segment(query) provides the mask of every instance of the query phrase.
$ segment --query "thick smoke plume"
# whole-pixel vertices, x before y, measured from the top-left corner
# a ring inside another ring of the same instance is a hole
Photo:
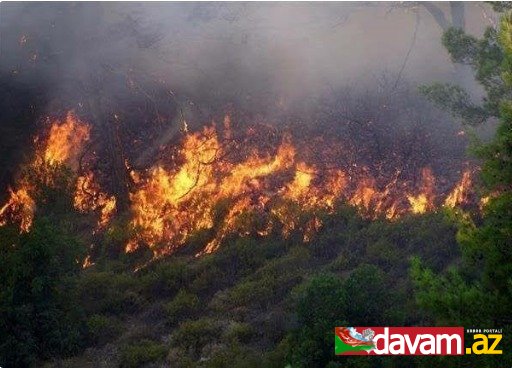
[[[374,86],[383,72],[415,83],[451,79],[455,70],[439,40],[443,29],[422,5],[394,3],[288,4],[213,3],[123,4],[94,3],[34,4],[4,3],[1,7],[2,58],[0,66],[3,73],[15,73],[18,81],[29,83],[47,83],[55,98],[82,99],[84,94],[100,91],[111,95],[122,93],[126,76],[160,82],[161,88],[171,89],[181,98],[190,100],[204,109],[228,103],[264,105],[267,111],[282,109],[285,104],[312,99],[320,93],[349,84]],[[476,26],[486,14],[479,4],[465,4],[465,25],[469,31],[482,32]],[[450,6],[446,3],[436,5],[450,17]]]

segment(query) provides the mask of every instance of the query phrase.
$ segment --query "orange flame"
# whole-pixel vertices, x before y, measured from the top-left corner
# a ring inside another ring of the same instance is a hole
[[[87,255],[82,264],[82,268],[85,269],[90,267],[96,264],[93,262],[92,262],[90,255]]]
[[[250,149],[250,154],[236,163],[229,159],[229,147],[220,140],[213,125],[195,133],[188,133],[185,137],[177,158],[168,164],[172,169],[168,169],[161,163],[146,173],[131,172],[137,188],[131,193],[132,224],[137,235],[126,244],[126,252],[134,251],[143,244],[150,247],[156,257],[169,253],[186,242],[194,232],[203,229],[212,229],[215,235],[198,255],[215,251],[228,234],[235,233],[241,236],[253,235],[266,236],[278,223],[284,236],[288,236],[294,231],[301,231],[306,243],[322,227],[322,221],[314,213],[319,210],[334,211],[336,201],[343,200],[358,207],[363,214],[394,219],[406,213],[422,213],[435,209],[436,190],[434,176],[430,168],[422,168],[418,190],[411,181],[398,181],[400,170],[381,190],[367,168],[358,168],[359,173],[348,174],[343,168],[322,170],[313,165],[297,160],[297,152],[290,135],[285,134],[274,155],[262,153],[257,149]],[[232,137],[230,119],[226,117],[224,121],[224,139]],[[299,219],[300,211],[306,209],[314,215],[309,219]],[[456,202],[460,204],[464,199],[458,195]],[[402,196],[403,192],[416,193]],[[286,201],[296,204],[289,206]]]
[[[90,126],[80,121],[74,114],[70,112],[62,123],[53,123],[50,129],[49,135],[43,150],[43,154],[44,162],[52,165],[60,163],[64,163],[75,169],[78,163],[78,160],[85,142],[89,140],[90,134]]]
[[[65,165],[76,171],[85,145],[90,138],[90,126],[77,118],[75,114],[69,112],[63,121],[54,120],[45,139],[35,138],[36,148],[36,156],[28,166],[30,170],[38,173],[42,182],[53,185],[52,171],[47,170],[46,166]],[[35,185],[31,183],[28,177],[22,177],[18,184],[19,189],[10,191],[8,202],[0,209],[0,226],[5,224],[9,221],[19,223],[22,233],[30,230],[36,209],[34,198]],[[109,220],[115,208],[115,198],[100,192],[98,184],[94,182],[93,172],[89,172],[77,179],[76,190],[74,201],[75,209],[84,212],[100,209],[100,216],[99,225],[104,226]]]
[[[7,202],[0,210],[0,226],[4,226],[9,220],[15,223],[19,223],[21,232],[27,232],[31,227],[35,210],[35,202],[28,193],[27,188],[23,187],[15,191],[9,189],[10,196]]]
[[[109,196],[102,192],[99,186],[95,181],[93,172],[89,171],[84,175],[77,178],[76,188],[74,198],[74,207],[81,212],[88,212],[100,210],[100,218],[97,225],[101,228],[108,224],[116,208],[116,198],[113,196]]]
[[[371,218],[380,217],[392,220],[409,213],[419,214],[434,210],[441,204],[452,207],[461,205],[468,201],[471,190],[471,174],[469,170],[464,172],[460,181],[449,194],[438,192],[435,175],[429,167],[422,168],[418,182],[402,178],[400,169],[390,179],[379,172],[373,176],[370,167],[351,163],[330,168],[320,160],[311,161],[303,152],[301,145],[295,146],[290,134],[283,134],[280,144],[264,149],[258,144],[254,144],[248,149],[240,150],[240,143],[234,139],[230,116],[225,116],[221,135],[213,125],[196,132],[183,131],[183,142],[169,159],[164,159],[146,171],[130,171],[133,184],[130,195],[130,221],[134,235],[125,246],[125,252],[132,252],[143,246],[149,246],[155,258],[168,254],[184,244],[198,231],[207,230],[210,238],[198,255],[214,252],[228,236],[265,236],[279,230],[284,237],[293,236],[305,242],[310,242],[323,225],[322,217],[336,210],[337,203],[344,202],[357,207],[361,214]],[[37,154],[31,165],[35,168],[50,165],[64,164],[77,171],[85,145],[90,140],[90,127],[70,112],[63,121],[55,121],[50,128],[46,139],[37,139]],[[89,170],[77,177],[74,196],[74,207],[81,212],[95,212],[99,217],[96,230],[105,228],[116,211],[116,198],[103,192],[95,173]],[[25,178],[21,179],[17,190],[10,190],[9,200],[0,210],[0,226],[12,220],[20,224],[21,231],[29,231],[35,211],[34,186]],[[258,131],[250,129],[243,143],[247,143]],[[346,162],[338,157],[329,157],[328,162]],[[84,263],[84,268],[92,264],[89,257]]]
[[[469,169],[463,172],[462,177],[460,181],[446,198],[443,204],[448,207],[453,208],[457,206],[466,202],[468,194],[469,194],[472,182],[471,177],[471,173]]]
[[[431,210],[434,208],[434,199],[435,179],[430,168],[423,168],[421,174],[422,172],[422,177],[421,192],[415,196],[411,195],[407,195],[407,198],[411,206],[411,212],[417,214],[421,214]]]

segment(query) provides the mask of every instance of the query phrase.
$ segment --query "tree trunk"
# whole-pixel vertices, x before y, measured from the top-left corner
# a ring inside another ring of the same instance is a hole
[[[100,96],[99,91],[95,97],[89,98],[89,104],[95,123],[104,137],[109,160],[107,167],[111,170],[111,189],[116,198],[116,206],[118,213],[126,212],[129,208],[129,194],[130,180],[125,163],[125,157],[119,130],[119,124],[105,106],[107,106]]]
[[[430,2],[420,2],[421,5],[431,14],[434,19],[444,32],[445,31],[450,27],[450,24],[446,18],[443,11],[436,5],[434,3]]]
[[[454,65],[454,78],[456,83],[470,93],[475,87],[475,82],[472,70],[470,66],[462,64],[456,63]],[[451,27],[465,31],[465,4],[462,2],[450,2],[450,6],[452,23]]]
[[[465,29],[465,4],[462,2],[450,2],[451,15],[452,21],[452,27],[463,30]]]

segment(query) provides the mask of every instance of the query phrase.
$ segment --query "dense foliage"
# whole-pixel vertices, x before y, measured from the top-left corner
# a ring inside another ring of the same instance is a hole
[[[0,278],[2,282],[0,293],[0,350],[1,364],[8,366],[33,366],[39,360],[77,353],[83,345],[82,341],[85,325],[81,305],[77,301],[77,280],[81,268],[79,263],[85,252],[84,244],[74,235],[71,217],[68,174],[65,170],[53,168],[62,173],[56,176],[56,186],[52,188],[42,185],[38,199],[41,206],[41,215],[36,219],[30,232],[21,234],[16,226],[8,226],[0,227]]]
[[[122,261],[103,260],[77,275],[73,240],[49,224],[36,224],[33,232],[23,236],[33,239],[24,250],[38,268],[24,278],[25,282],[47,278],[53,292],[48,294],[45,304],[55,306],[44,310],[51,313],[51,336],[59,336],[60,345],[51,349],[37,340],[30,346],[27,339],[16,347],[28,349],[32,360],[24,360],[22,365],[38,365],[36,358],[45,360],[75,353],[84,347],[89,348],[75,359],[58,361],[73,366],[99,365],[102,361],[114,366],[135,367],[151,362],[176,367],[202,366],[207,367],[282,367],[286,365],[321,367],[338,362],[333,355],[332,327],[338,324],[384,324],[407,325],[428,322],[425,315],[418,313],[408,278],[409,256],[413,254],[421,257],[429,267],[440,272],[457,259],[456,229],[452,214],[443,212],[410,217],[399,222],[364,220],[352,209],[340,204],[339,209],[309,244],[298,241],[300,234],[293,234],[287,239],[279,237],[229,238],[217,252],[198,259],[184,252],[152,264],[134,273],[129,259]],[[49,344],[54,340],[26,327],[28,331]],[[32,308],[28,313],[33,324],[42,317]],[[29,263],[24,258],[24,266],[3,268],[22,273]],[[51,253],[42,258],[38,251],[39,247],[52,248]],[[28,298],[37,310],[38,297],[32,293]],[[375,364],[394,364],[392,360],[380,359]],[[17,284],[16,290],[31,290],[29,286]],[[19,326],[25,326],[17,319],[7,319]],[[46,346],[44,351],[37,350],[39,346]],[[45,276],[51,270],[52,279]],[[356,360],[349,364],[361,364]]]
[[[466,216],[460,223],[458,238],[462,252],[462,263],[438,276],[430,270],[422,268],[418,259],[413,262],[412,275],[418,290],[417,295],[419,304],[432,313],[438,324],[454,324],[488,326],[504,329],[504,346],[509,345],[511,320],[508,316],[512,307],[512,135],[512,78],[512,18],[509,10],[510,4],[503,3],[499,10],[507,12],[502,18],[499,30],[489,28],[481,41],[457,31],[451,30],[444,35],[444,42],[455,62],[467,62],[474,68],[477,80],[483,85],[487,93],[483,106],[478,108],[470,106],[469,109],[459,109],[460,106],[447,106],[463,117],[471,117],[466,123],[473,123],[475,108],[486,117],[498,117],[501,123],[491,143],[481,144],[476,147],[476,152],[483,162],[481,177],[482,181],[481,191],[488,201],[484,208],[483,221],[476,223]],[[434,101],[439,101],[440,95],[434,92],[438,87],[425,88]],[[495,360],[490,358],[484,364],[491,367],[495,364]],[[511,359],[507,357],[503,364],[510,365]]]

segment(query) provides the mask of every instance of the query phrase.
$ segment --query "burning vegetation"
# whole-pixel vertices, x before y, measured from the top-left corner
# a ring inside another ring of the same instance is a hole
[[[132,252],[142,247],[149,247],[156,258],[169,254],[186,244],[190,237],[200,231],[208,231],[209,239],[197,255],[216,251],[224,238],[232,234],[240,236],[267,236],[278,233],[286,238],[293,232],[300,233],[304,242],[308,242],[321,227],[324,219],[343,203],[355,206],[362,215],[368,218],[382,218],[394,220],[408,214],[421,214],[445,206],[451,208],[468,204],[472,198],[471,177],[474,170],[467,164],[461,166],[459,180],[439,187],[437,181],[446,183],[449,179],[437,176],[429,165],[421,168],[415,177],[406,176],[399,167],[388,175],[373,175],[369,167],[347,159],[335,140],[321,137],[311,140],[293,136],[290,132],[279,132],[268,127],[254,126],[241,131],[232,131],[230,116],[226,116],[223,125],[218,127],[213,123],[193,133],[183,129],[183,136],[177,144],[169,144],[161,150],[158,161],[146,169],[132,169],[125,163],[130,178],[128,215],[131,235],[124,247],[125,252]],[[97,221],[91,232],[105,231],[116,211],[116,197],[103,191],[100,185],[102,172],[96,173],[88,162],[96,159],[95,153],[91,152],[91,126],[70,112],[64,119],[53,121],[45,134],[36,138],[34,158],[27,167],[45,184],[52,187],[54,168],[59,166],[68,167],[74,179],[73,207],[80,213],[96,213]],[[22,232],[29,231],[34,217],[37,213],[37,186],[30,175],[22,175],[14,189],[9,189],[9,198],[0,210],[0,223],[4,225],[9,222],[17,223]],[[311,142],[320,147],[316,151]]]
[[[94,181],[94,175],[91,171],[82,175],[78,175],[81,166],[85,147],[90,138],[90,126],[82,121],[70,111],[64,119],[51,122],[47,134],[34,139],[35,150],[33,159],[24,169],[15,189],[9,189],[9,198],[7,202],[0,210],[0,224],[4,225],[8,222],[19,223],[20,231],[25,232],[29,231],[37,209],[35,198],[42,185],[49,187],[55,186],[56,175],[54,170],[61,166],[71,170],[76,176],[76,190],[74,196],[74,207],[79,211],[93,211],[98,210],[101,215],[98,225],[104,225],[108,222],[108,218],[115,208],[115,198],[106,196]]]
[[[496,325],[510,329],[510,252],[512,91],[512,25],[509,3],[472,6],[457,1],[448,5],[429,3],[366,3],[335,5],[196,4],[115,6],[101,3],[2,5],[0,76],[2,123],[0,127],[0,260],[1,298],[0,366],[83,366],[264,367],[268,366],[323,367],[341,364],[325,346],[325,336],[340,320],[369,325]],[[410,366],[437,365],[436,361],[413,361]],[[468,143],[473,142],[475,156],[467,155]]]
[[[286,133],[280,137],[280,142],[273,150],[267,151],[253,147],[250,142],[251,128],[240,142],[221,140],[220,136],[231,136],[230,132],[219,133],[213,125],[195,133],[187,133],[180,148],[171,157],[149,170],[141,173],[132,171],[135,187],[131,194],[132,225],[136,230],[136,235],[128,244],[126,250],[132,251],[142,244],[148,245],[156,255],[166,254],[183,244],[193,232],[203,229],[214,229],[215,236],[199,254],[214,252],[228,233],[236,233],[241,236],[253,234],[264,236],[278,230],[286,238],[292,230],[300,230],[306,243],[322,225],[322,217],[334,211],[337,204],[345,202],[357,207],[364,216],[372,218],[383,217],[393,220],[410,213],[419,214],[435,210],[442,206],[454,207],[467,204],[471,191],[471,169],[467,168],[463,171],[459,183],[454,183],[450,191],[442,192],[436,187],[434,175],[429,167],[421,169],[421,179],[417,182],[401,176],[398,170],[389,182],[380,182],[369,173],[368,167],[353,165],[349,167],[327,167],[324,162],[343,162],[340,157],[324,157],[318,162],[307,162],[297,147],[301,147],[308,142],[293,142],[293,137]],[[250,148],[242,151],[242,147]]]

